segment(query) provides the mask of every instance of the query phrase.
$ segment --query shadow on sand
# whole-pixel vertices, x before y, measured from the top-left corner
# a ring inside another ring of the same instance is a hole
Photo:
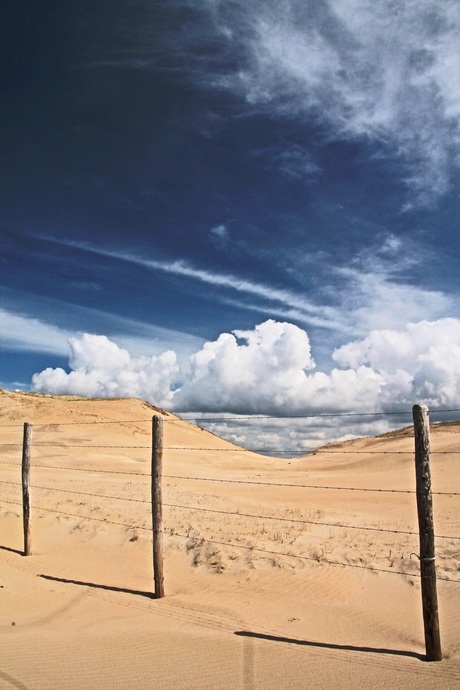
[[[155,599],[156,597],[154,593],[107,585],[62,578],[43,574],[40,574],[39,577],[48,580],[61,583],[70,584],[92,588],[115,592],[131,594],[148,598]]]
[[[315,642],[292,638],[271,635],[247,631],[238,631],[233,634],[242,637],[284,643],[292,644],[320,649],[324,649],[344,651],[348,651],[408,657],[423,661],[426,660],[425,656],[414,652],[401,650],[396,650],[384,648],[378,648],[361,646],[345,645],[331,643]]]
[[[7,552],[15,553],[19,555],[24,556],[25,554],[23,550],[16,549],[2,545],[0,545],[0,550],[9,551]]]

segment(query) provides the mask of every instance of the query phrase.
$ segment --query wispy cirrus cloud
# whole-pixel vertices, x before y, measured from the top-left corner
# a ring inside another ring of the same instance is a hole
[[[456,316],[460,307],[459,297],[456,293],[451,294],[425,286],[415,277],[415,282],[411,281],[411,274],[427,264],[435,262],[436,258],[430,250],[419,245],[415,247],[412,241],[407,238],[403,240],[391,234],[385,234],[357,254],[348,266],[331,266],[333,287],[326,288],[330,291],[340,290],[343,295],[342,306],[356,325],[356,332],[363,335],[369,330],[382,328],[399,329],[403,327],[409,322],[417,322],[425,319],[434,320],[447,316]]]
[[[166,36],[168,50],[186,56],[190,78],[205,87],[225,89],[239,96],[250,110],[262,111],[284,118],[315,122],[331,140],[364,140],[379,147],[379,155],[399,160],[399,175],[410,191],[406,207],[430,205],[450,189],[452,177],[460,161],[460,4],[455,0],[409,0],[405,2],[362,0],[267,0],[254,2],[214,0],[198,5],[190,0],[176,0],[172,5],[190,10],[186,41],[182,33]]]
[[[317,295],[325,297],[323,302],[311,300],[300,284],[297,290],[279,288],[236,275],[198,268],[182,260],[161,260],[145,258],[123,250],[103,248],[80,242],[66,242],[67,246],[117,260],[124,261],[149,269],[185,278],[214,288],[213,297],[223,303],[237,305],[268,316],[292,320],[306,327],[323,329],[341,336],[364,335],[373,328],[402,328],[410,321],[455,316],[459,306],[458,298],[441,291],[418,286],[416,290],[408,279],[408,271],[428,257],[421,251],[419,258],[415,258],[410,245],[392,235],[388,234],[377,239],[374,244],[362,250],[348,266],[332,264],[326,259],[314,269],[324,284]]]
[[[303,294],[257,282],[236,275],[196,268],[183,260],[163,261],[147,259],[132,253],[120,250],[103,249],[93,246],[88,243],[74,242],[68,242],[67,245],[86,251],[115,259],[124,261],[165,273],[183,277],[217,288],[221,288],[232,293],[241,293],[259,298],[267,303],[273,303],[294,309],[305,322],[315,326],[331,329],[342,328],[342,319],[338,310],[326,305],[318,305],[311,301]],[[269,306],[265,310],[270,311]]]
[[[137,320],[125,318],[99,310],[71,304],[61,303],[57,300],[47,300],[48,307],[52,303],[55,313],[53,321],[42,314],[37,316],[33,303],[29,303],[24,309],[17,308],[20,299],[27,301],[27,293],[16,293],[10,308],[0,308],[0,347],[4,350],[15,352],[24,352],[47,353],[63,357],[68,354],[70,338],[79,337],[86,330],[91,329],[96,332],[103,332],[116,340],[121,347],[128,348],[131,354],[138,357],[148,352],[160,353],[173,346],[180,359],[184,358],[202,344],[203,339],[180,331],[161,327]],[[62,317],[62,310],[65,310],[67,319]]]
[[[257,150],[253,152],[254,156],[263,161],[267,169],[279,169],[282,174],[286,177],[307,183],[313,182],[323,172],[320,166],[316,163],[312,154],[308,149],[297,144],[285,144],[283,145],[276,145],[266,148]]]
[[[51,324],[47,323],[40,319],[31,317],[23,314],[11,312],[5,309],[0,309],[0,344],[4,350],[48,353],[58,355],[66,355],[68,351],[68,338],[71,334],[71,330],[67,331]]]

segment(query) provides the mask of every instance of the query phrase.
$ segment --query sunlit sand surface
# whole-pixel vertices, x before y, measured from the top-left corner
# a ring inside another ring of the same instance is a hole
[[[433,425],[431,435],[440,627],[444,661],[426,663],[420,589],[413,441],[411,430],[336,444],[296,460],[274,459],[248,452],[165,412],[164,499],[165,599],[154,599],[150,491],[151,419],[156,410],[140,400],[89,400],[0,392],[1,461],[0,542],[1,635],[0,688],[55,689],[94,688],[111,690],[131,688],[235,689],[378,688],[456,688],[460,682],[460,423]],[[22,556],[21,461],[23,422],[33,423],[31,486],[31,557]]]

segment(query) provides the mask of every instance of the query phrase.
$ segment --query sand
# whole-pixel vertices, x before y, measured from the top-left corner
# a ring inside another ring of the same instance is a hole
[[[455,688],[460,686],[460,502],[459,492],[460,423],[433,425],[431,432],[434,501],[440,626],[444,660],[436,663],[426,663],[421,607],[416,506],[414,472],[413,441],[410,430],[328,446],[303,458],[289,461],[252,454],[165,412],[164,499],[165,599],[153,599],[152,544],[150,501],[150,435],[153,407],[139,400],[85,400],[0,391],[1,494],[0,507],[0,688],[54,689],[95,688],[253,689],[358,688]],[[23,557],[20,474],[22,426],[25,421],[33,423],[32,472],[32,555]],[[373,487],[397,492],[357,491]],[[312,487],[351,487],[355,491]]]

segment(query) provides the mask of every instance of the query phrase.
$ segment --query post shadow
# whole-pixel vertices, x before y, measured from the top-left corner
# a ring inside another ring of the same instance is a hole
[[[47,580],[66,584],[70,584],[109,591],[131,594],[136,596],[140,596],[152,599],[157,598],[154,593],[109,585],[95,583],[75,580],[52,576],[50,575],[40,574],[39,577]]]
[[[415,652],[374,647],[346,645],[332,643],[316,642],[311,641],[272,635],[247,631],[235,631],[235,635],[241,637],[277,642],[321,649],[358,652],[365,653],[372,653],[386,655],[401,656],[413,658],[418,660],[425,661],[426,657]]]
[[[24,551],[10,547],[2,545],[0,545],[0,550],[2,550],[17,554],[22,556],[26,555]]]

